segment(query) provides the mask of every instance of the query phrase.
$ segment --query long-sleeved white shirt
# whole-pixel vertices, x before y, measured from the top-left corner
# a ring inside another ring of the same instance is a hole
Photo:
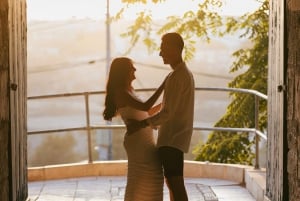
[[[170,146],[178,149],[186,153],[189,151],[190,142],[193,131],[194,107],[194,94],[195,88],[194,83],[194,79],[192,74],[184,62],[176,67],[174,71],[170,73],[166,81],[164,88],[164,93],[162,103],[162,107],[161,111],[154,115],[148,118],[147,121],[152,127],[159,126],[157,145],[158,147],[165,146]]]

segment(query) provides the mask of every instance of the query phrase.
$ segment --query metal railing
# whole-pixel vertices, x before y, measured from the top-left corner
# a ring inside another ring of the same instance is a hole
[[[78,131],[86,131],[87,136],[88,152],[88,162],[91,163],[93,162],[92,156],[92,152],[91,131],[98,129],[116,129],[125,128],[125,124],[115,125],[106,124],[100,125],[91,125],[90,120],[90,114],[89,97],[92,95],[104,95],[106,91],[96,91],[92,92],[70,93],[36,96],[28,97],[28,100],[45,99],[68,97],[83,96],[85,101],[86,125],[82,127],[77,127],[57,129],[38,130],[34,131],[27,131],[28,135],[43,134],[47,134],[55,132]],[[267,140],[267,136],[264,132],[259,130],[259,100],[262,99],[267,100],[267,96],[259,92],[254,90],[235,88],[220,88],[202,87],[198,87],[194,89],[197,91],[212,91],[235,92],[242,93],[251,94],[255,96],[255,128],[241,128],[219,127],[206,127],[194,125],[194,130],[218,131],[237,132],[244,132],[253,133],[255,136],[255,163],[254,167],[259,170],[259,144],[260,138]],[[149,88],[145,89],[137,89],[136,92],[143,92],[154,91],[154,88]]]

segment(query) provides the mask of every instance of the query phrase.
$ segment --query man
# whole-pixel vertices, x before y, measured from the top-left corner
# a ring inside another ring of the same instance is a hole
[[[148,126],[154,127],[159,126],[157,144],[159,156],[160,156],[164,172],[165,179],[169,190],[171,201],[187,201],[188,199],[184,183],[183,173],[184,159],[184,153],[187,153],[189,149],[193,129],[194,107],[194,79],[192,74],[183,60],[182,53],[184,46],[184,42],[181,36],[177,33],[172,32],[164,35],[163,34],[160,49],[160,54],[165,64],[169,64],[173,70],[166,79],[165,84],[161,110],[157,113],[148,118],[141,121],[135,121],[127,127],[129,134],[140,128]]]

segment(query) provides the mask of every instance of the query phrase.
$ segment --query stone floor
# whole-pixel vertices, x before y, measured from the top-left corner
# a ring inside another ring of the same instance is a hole
[[[28,186],[29,190],[29,201],[123,201],[126,182],[126,177],[122,176],[100,176],[98,177],[86,177],[58,180],[53,180],[33,182],[29,182]],[[255,201],[252,195],[247,190],[247,189],[237,183],[231,181],[215,179],[197,178],[186,178],[185,183],[187,190],[189,201]],[[165,201],[169,200],[168,190],[166,186],[164,188],[164,199]]]

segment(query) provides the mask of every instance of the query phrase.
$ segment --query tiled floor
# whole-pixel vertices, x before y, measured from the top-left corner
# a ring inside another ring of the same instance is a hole
[[[126,177],[114,176],[109,177],[93,177],[77,178],[61,180],[57,180],[33,182],[29,182],[29,201],[123,201],[124,191],[125,191]],[[256,201],[245,188],[236,183],[229,181],[216,179],[194,178],[186,178],[185,180],[189,201]],[[165,201],[169,200],[168,190],[165,185],[164,192],[164,199]]]

